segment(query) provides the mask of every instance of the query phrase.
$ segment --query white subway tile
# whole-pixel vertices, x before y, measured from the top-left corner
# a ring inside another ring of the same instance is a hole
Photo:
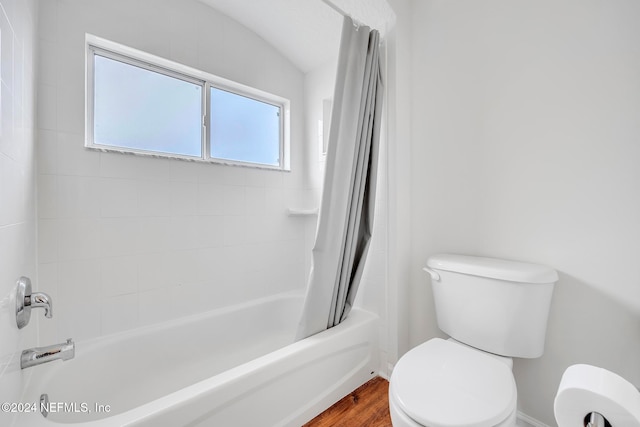
[[[246,214],[252,216],[263,216],[266,208],[266,192],[265,188],[261,187],[245,187],[245,202]]]
[[[48,130],[57,130],[57,91],[56,86],[49,84],[40,84],[38,87],[37,120],[38,128]]]
[[[198,179],[199,167],[204,165],[195,162],[185,161],[181,161],[177,160],[175,161],[171,161],[169,165],[170,173],[169,178],[174,181],[179,181],[197,183]]]
[[[146,325],[169,320],[176,316],[176,300],[178,296],[178,292],[176,287],[165,287],[165,288],[146,291],[139,294],[138,308],[140,325]]]
[[[55,49],[55,59],[56,63],[55,74],[56,79],[55,84],[61,89],[64,94],[67,99],[70,90],[74,92],[80,90],[84,98],[85,62],[85,53],[84,49],[79,48],[78,44],[71,46],[48,43],[53,46],[48,47]],[[81,118],[84,119],[84,114]]]
[[[58,205],[58,214],[60,218],[98,218],[100,214],[100,178],[80,176],[70,176],[60,175],[58,178],[58,194],[59,198]]]
[[[13,29],[5,14],[0,12],[0,30],[1,34],[0,41],[0,58],[2,65],[0,72],[1,81],[10,88],[13,88],[14,52],[14,40]]]
[[[208,311],[220,307],[221,300],[220,293],[220,286],[216,286],[211,283],[200,283],[196,284],[177,288],[176,303],[176,315],[181,316]]]
[[[199,183],[213,185],[224,185],[225,178],[224,177],[225,166],[219,164],[211,163],[197,163],[193,165],[195,169],[196,169]]]
[[[84,108],[85,103],[84,94],[84,86],[81,79],[75,85],[69,86],[57,86],[57,116],[57,128],[59,131],[77,134],[82,134],[84,131],[84,123],[85,119]]]
[[[138,315],[139,311],[138,302],[138,293],[133,294],[122,295],[106,298],[102,300],[101,309],[101,331],[102,335],[114,333],[134,328],[139,325]]]
[[[254,168],[248,168],[246,172],[246,185],[249,186],[273,188],[281,188],[283,180],[282,178],[287,172]]]
[[[172,215],[177,216],[184,216],[195,215],[197,212],[197,202],[198,188],[197,183],[173,181],[168,183],[170,191],[170,195],[172,210]]]
[[[103,2],[74,2],[56,1],[57,5],[56,9],[55,22],[48,24],[54,27],[55,33],[54,40],[62,46],[71,46],[75,45],[80,48],[84,42],[84,35],[88,29],[87,24],[89,13],[93,12],[95,16],[100,17],[100,10]],[[106,19],[98,19],[96,23],[102,22],[106,23]],[[42,11],[40,15],[42,18]]]
[[[40,84],[53,85],[57,85],[57,76],[58,72],[57,65],[57,60],[58,54],[57,49],[58,45],[52,41],[44,39],[39,40],[38,53],[38,80]]]
[[[46,318],[42,316],[37,317],[33,320],[37,320],[38,337],[39,343],[55,343],[58,339],[58,324],[59,317],[57,316],[58,304],[60,300],[58,292],[58,263],[38,264],[37,283],[33,281],[33,286],[39,291],[47,293],[53,301],[54,307],[54,316],[51,318]]]
[[[244,226],[245,240],[248,243],[260,243],[268,241],[273,235],[273,230],[269,222],[270,216],[262,215],[247,216]]]
[[[15,284],[17,278],[16,274],[23,274],[16,271],[17,267],[15,263],[17,256],[12,245],[18,235],[16,226],[14,225],[0,227],[0,257],[5,267],[0,270],[0,299],[9,302],[1,295],[7,294],[8,296]],[[0,304],[0,309],[2,308],[2,304]]]
[[[58,176],[54,175],[39,175],[38,180],[38,186],[37,190],[38,196],[38,218],[54,218],[58,216],[58,203],[59,199],[58,186]]]
[[[205,248],[208,247],[221,247],[224,243],[224,224],[221,216],[217,216],[199,216],[195,218],[195,222],[197,225],[197,232],[198,242],[197,247]]]
[[[246,202],[245,187],[235,186],[225,186],[223,189],[223,198],[222,198],[224,213],[226,215],[246,215]]]
[[[46,1],[42,2],[38,2],[38,11],[39,15],[47,19],[38,19],[38,35],[41,40],[49,42],[57,42],[57,22],[58,24],[57,9],[58,1]]]
[[[141,217],[150,216],[170,216],[172,209],[172,205],[170,195],[170,187],[168,181],[147,180],[136,180],[138,205],[138,213]]]
[[[57,262],[59,258],[58,244],[59,242],[59,220],[55,219],[40,219],[38,222],[38,261],[41,263]]]
[[[270,215],[286,215],[287,208],[298,208],[300,205],[290,205],[288,199],[285,198],[285,190],[281,188],[265,188],[265,214]]]
[[[59,233],[58,235],[59,241],[58,247],[60,260],[78,260],[94,258],[99,255],[100,241],[100,221],[97,219],[88,219],[61,219],[58,221]]]
[[[36,149],[38,164],[38,174],[57,174],[58,170],[58,144],[56,132],[47,130],[39,130],[37,133],[37,145]]]
[[[59,263],[58,270],[58,288],[57,293],[60,298],[66,300],[73,300],[79,303],[85,303],[87,295],[100,296],[100,261],[96,259],[88,259],[84,260],[64,261]]]
[[[169,224],[170,236],[170,248],[180,250],[193,249],[202,247],[201,242],[201,232],[199,225],[199,217],[193,216],[181,216],[177,217],[172,217]]]
[[[47,293],[51,295],[58,295],[58,285],[59,281],[58,278],[59,274],[58,273],[59,263],[40,263],[38,266],[38,281],[37,285],[38,289]]]
[[[63,175],[98,176],[100,167],[102,154],[97,151],[88,149],[84,147],[84,136],[80,134],[61,132],[58,135],[58,172]]]
[[[136,256],[138,267],[138,285],[140,292],[166,287],[171,284],[170,272],[173,267],[170,265],[172,261],[168,252],[144,252]]]
[[[180,286],[194,284],[201,280],[199,265],[200,260],[198,256],[199,254],[199,250],[191,249],[193,250],[177,250],[169,253],[170,263],[169,273],[170,285],[173,286]]]
[[[224,248],[220,257],[222,263],[218,268],[226,275],[232,275],[235,273],[239,275],[244,271],[263,258],[263,254],[258,253],[257,246],[255,245],[237,245]]]
[[[0,151],[15,159],[16,155],[16,152],[19,148],[14,138],[15,130],[13,124],[14,120],[13,101],[13,95],[9,87],[4,82],[0,84],[0,110]]]
[[[223,215],[225,211],[224,200],[224,186],[216,184],[211,184],[207,182],[198,182],[197,209],[197,213],[200,215]]]
[[[223,166],[223,174],[224,184],[230,186],[242,186],[246,185],[247,176],[247,172],[248,168],[237,166]]]
[[[214,283],[222,284],[230,274],[233,274],[233,268],[229,268],[228,259],[228,254],[227,249],[219,247],[217,248],[207,248],[199,250],[197,254],[198,268],[198,277],[200,282],[205,283],[209,283],[215,286]]]
[[[140,231],[140,221],[135,218],[104,218],[99,221],[100,225],[100,255],[104,257],[127,255],[131,255],[138,252],[141,232]]]
[[[9,224],[10,204],[8,196],[10,181],[9,169],[11,161],[4,153],[0,152],[0,198],[3,202],[0,206],[0,227],[4,226]]]
[[[118,295],[134,293],[138,292],[138,264],[136,256],[125,256],[123,257],[116,257],[102,258],[100,261],[100,277],[101,293],[102,297],[109,297]]]
[[[100,164],[100,176],[116,178],[147,179],[164,180],[170,175],[170,163],[177,160],[165,159],[161,159],[140,155],[136,155],[114,152],[106,152],[102,154]]]
[[[148,217],[141,220],[139,226],[139,249],[141,252],[164,251],[172,249],[172,218],[166,217]]]
[[[100,213],[103,218],[114,217],[121,217],[136,216],[138,212],[138,192],[135,180],[125,179],[103,178],[99,189],[100,199]]]
[[[222,216],[224,227],[224,246],[238,246],[246,243],[248,239],[247,232],[248,217],[244,216]]]
[[[56,304],[56,314],[58,322],[58,336],[57,341],[63,341],[69,338],[73,338],[76,343],[87,339],[99,337],[101,328],[101,310],[92,304],[86,304],[80,301],[69,299],[61,298]]]

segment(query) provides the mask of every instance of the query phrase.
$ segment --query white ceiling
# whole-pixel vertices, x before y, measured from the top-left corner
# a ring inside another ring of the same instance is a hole
[[[305,73],[318,67],[336,57],[339,48],[342,20],[342,16],[320,0],[199,0],[239,22],[259,35],[292,61],[299,69]]]
[[[306,73],[337,57],[340,41],[342,22],[342,15],[336,9],[346,13],[358,22],[380,30],[382,36],[394,23],[396,16],[386,0],[199,0],[214,8],[252,30],[290,59],[300,70]],[[324,2],[330,2],[334,7],[330,6]]]

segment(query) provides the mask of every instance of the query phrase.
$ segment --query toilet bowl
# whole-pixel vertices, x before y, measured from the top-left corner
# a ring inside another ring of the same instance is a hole
[[[463,426],[510,427],[515,425],[517,394],[517,390],[511,368],[511,359],[495,356],[453,341],[435,338],[416,347],[403,356],[394,369],[390,382],[389,399],[393,427],[459,427]]]
[[[512,357],[537,358],[543,353],[547,319],[553,288],[558,277],[555,271],[544,266],[512,261],[460,255],[443,254],[430,257],[424,270],[430,274],[438,325],[451,339],[434,338],[412,349],[402,356],[396,364],[390,379],[389,404],[393,427],[512,427],[516,425],[517,391],[512,371]]]

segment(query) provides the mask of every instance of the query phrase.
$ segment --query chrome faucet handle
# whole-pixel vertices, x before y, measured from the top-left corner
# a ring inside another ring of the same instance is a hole
[[[52,309],[52,303],[51,299],[48,294],[40,292],[33,292],[30,296],[26,296],[25,299],[29,297],[30,303],[31,308],[40,307],[44,308],[45,312],[45,317],[50,318],[53,316]],[[25,300],[25,305],[27,304]]]
[[[19,279],[18,278],[16,294],[16,322],[19,329],[21,329],[29,323],[32,307],[40,307],[45,309],[45,317],[51,318],[53,314],[52,307],[52,300],[48,294],[41,292],[32,293],[32,287],[30,279],[24,276]]]

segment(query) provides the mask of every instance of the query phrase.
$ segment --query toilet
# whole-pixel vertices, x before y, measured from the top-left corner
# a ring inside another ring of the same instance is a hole
[[[393,427],[511,427],[516,425],[517,391],[512,371],[513,357],[536,358],[543,354],[548,314],[554,285],[558,278],[556,271],[540,265],[490,258],[448,254],[430,256],[424,269],[431,275],[436,315],[439,328],[448,335],[449,339],[434,338],[408,351],[396,364],[390,379],[389,404]]]

